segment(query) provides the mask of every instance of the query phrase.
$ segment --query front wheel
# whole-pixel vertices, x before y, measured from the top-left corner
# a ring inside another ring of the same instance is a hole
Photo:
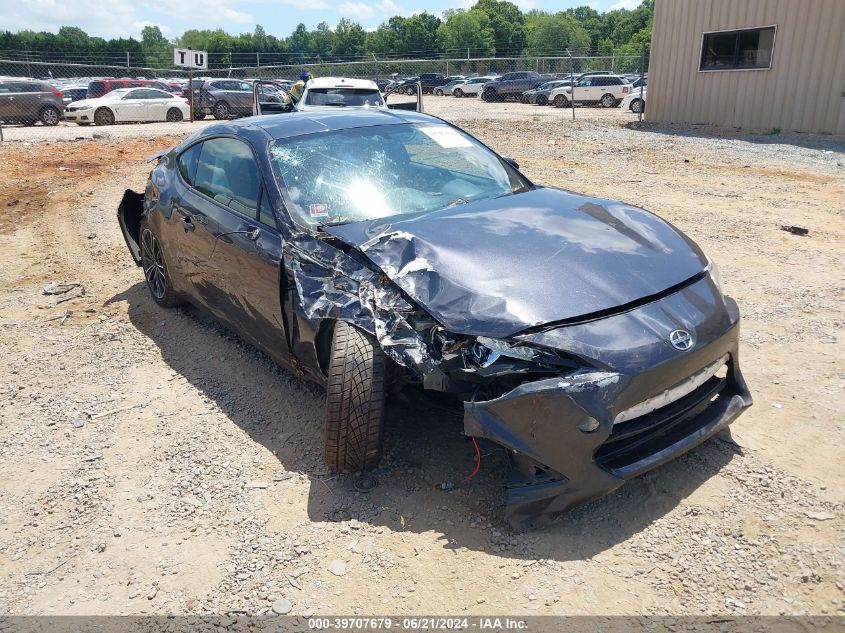
[[[381,454],[383,431],[385,392],[386,359],[382,350],[371,336],[347,323],[340,321],[335,325],[327,375],[324,448],[324,458],[327,465],[335,470],[354,472],[372,469],[378,464]]]
[[[491,89],[487,89],[482,93],[482,97],[483,101],[488,102],[492,102],[497,100],[497,95],[495,91]]]
[[[167,122],[178,122],[183,119],[183,115],[181,111],[177,108],[171,108],[167,111],[166,118]]]
[[[644,101],[638,98],[631,101],[630,110],[634,113],[638,114],[644,111]]]
[[[438,89],[435,91],[435,95],[438,96],[444,96],[444,94],[442,90]]]
[[[460,89],[456,89],[453,91],[453,95],[458,98],[464,97],[463,96],[463,91]]]
[[[559,94],[555,96],[553,102],[554,106],[560,108],[569,106],[569,102],[564,95]]]
[[[548,98],[544,95],[538,95],[536,99],[536,104],[540,106],[543,106],[548,105]]]
[[[94,121],[96,125],[101,126],[106,125],[110,125],[114,124],[115,120],[114,114],[107,108],[103,107],[95,111],[94,116]]]
[[[166,262],[160,242],[151,229],[145,219],[140,225],[140,246],[142,265],[148,289],[156,303],[163,307],[174,307],[179,304],[178,297],[172,286]]]

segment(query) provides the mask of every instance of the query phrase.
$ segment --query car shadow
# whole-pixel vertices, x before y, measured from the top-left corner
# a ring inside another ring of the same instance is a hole
[[[789,132],[781,132],[773,129],[770,133],[754,133],[739,129],[719,127],[705,124],[681,125],[647,121],[632,121],[624,124],[627,129],[638,132],[646,132],[677,137],[729,140],[735,140],[763,145],[789,145],[806,149],[841,154],[845,154],[845,138],[838,136]]]
[[[230,422],[268,450],[285,470],[302,473],[310,479],[307,513],[312,522],[360,520],[398,532],[435,533],[445,549],[467,548],[522,559],[583,560],[625,541],[674,508],[728,464],[739,451],[733,443],[714,439],[675,461],[630,482],[612,494],[568,512],[546,528],[523,533],[513,533],[503,519],[502,504],[507,457],[501,448],[481,443],[481,467],[477,475],[468,480],[476,465],[475,447],[462,433],[460,405],[448,404],[409,387],[388,399],[384,457],[374,474],[378,485],[368,493],[359,490],[370,481],[350,475],[332,475],[322,464],[322,388],[281,367],[202,311],[189,307],[166,311],[153,303],[142,281],[108,299],[107,304],[127,302],[130,323],[157,346],[166,364],[217,406]]]

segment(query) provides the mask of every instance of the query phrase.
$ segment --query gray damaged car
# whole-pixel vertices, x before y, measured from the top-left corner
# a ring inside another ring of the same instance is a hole
[[[512,466],[506,489],[505,515],[516,526],[525,526],[612,491],[629,479],[677,457],[729,426],[752,402],[739,367],[739,309],[721,290],[716,267],[686,235],[654,214],[630,205],[533,184],[511,159],[504,159],[465,132],[435,117],[411,111],[350,109],[331,112],[303,112],[259,117],[209,126],[159,156],[144,195],[127,191],[117,214],[134,262],[142,266],[153,300],[166,307],[186,300],[208,310],[278,362],[326,386],[325,459],[337,470],[365,470],[378,465],[383,437],[385,396],[392,386],[448,394],[463,411],[463,432],[471,438],[505,448]]]

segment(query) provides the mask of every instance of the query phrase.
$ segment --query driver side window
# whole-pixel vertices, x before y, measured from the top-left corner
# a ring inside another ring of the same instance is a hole
[[[260,184],[259,169],[251,150],[244,142],[233,138],[215,138],[204,141],[198,159],[194,187],[200,192],[235,211],[252,219],[257,219]]]

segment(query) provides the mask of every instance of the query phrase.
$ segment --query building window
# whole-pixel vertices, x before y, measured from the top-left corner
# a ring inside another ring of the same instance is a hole
[[[759,28],[703,33],[700,66],[699,70],[704,71],[757,69],[767,69],[771,67],[772,56],[776,27],[771,26]]]

